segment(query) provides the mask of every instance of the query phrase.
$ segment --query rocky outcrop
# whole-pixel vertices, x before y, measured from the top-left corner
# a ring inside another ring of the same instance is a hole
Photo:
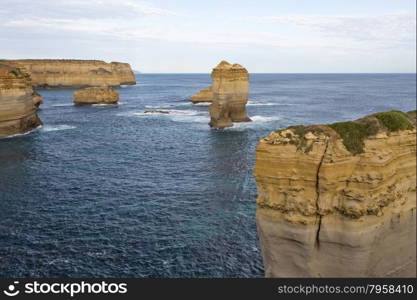
[[[32,93],[32,97],[34,105],[38,108],[39,108],[42,103],[43,105],[43,98],[40,94],[35,91]]]
[[[211,87],[209,87],[209,88],[201,90],[196,94],[190,97],[190,99],[193,104],[205,102],[212,102],[213,98],[213,93],[211,89]]]
[[[391,111],[372,115],[356,121],[337,123],[323,126],[296,126],[272,133],[260,141],[256,151],[255,175],[258,190],[257,207],[257,223],[266,277],[416,277],[416,139],[415,112],[407,114],[396,111]]]
[[[93,104],[114,104],[118,102],[119,98],[119,92],[110,87],[93,87],[89,88],[85,88],[80,90],[75,91],[73,95],[73,99],[74,103],[78,105]]]
[[[213,100],[210,106],[210,115],[211,119],[209,125],[214,128],[220,129],[233,126],[233,122],[246,122],[251,121],[246,112],[246,105],[248,100],[249,82],[249,75],[247,70],[238,64],[231,64],[225,61],[223,61],[214,68],[211,75],[212,79],[212,84],[211,88],[213,95]]]
[[[19,69],[12,66],[0,63],[0,137],[4,137],[12,135],[24,133],[34,129],[42,124],[42,123],[36,113],[35,101],[39,102],[39,97],[34,96],[34,92],[27,74]]]
[[[97,86],[109,86],[132,85],[136,84],[135,76],[129,64],[116,62],[107,63],[103,61],[93,60],[61,60],[43,59],[39,60],[32,59],[22,60],[4,60],[0,62],[14,65],[20,68],[25,68],[30,75],[34,87],[74,87]]]

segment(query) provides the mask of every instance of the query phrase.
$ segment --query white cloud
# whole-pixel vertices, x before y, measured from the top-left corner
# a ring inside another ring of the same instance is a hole
[[[398,13],[379,15],[292,15],[279,16],[259,17],[252,18],[258,21],[269,23],[280,23],[294,25],[303,30],[307,30],[313,34],[318,34],[333,38],[345,38],[359,41],[414,42],[416,38],[416,12],[405,12],[403,13]]]

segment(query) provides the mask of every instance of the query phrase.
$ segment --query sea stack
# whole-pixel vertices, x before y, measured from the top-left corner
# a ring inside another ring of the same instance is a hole
[[[211,89],[211,87],[209,87],[209,88],[201,90],[196,94],[190,97],[190,99],[193,104],[205,102],[212,102],[213,98],[213,93]]]
[[[103,61],[95,60],[52,59],[23,59],[21,60],[0,60],[0,63],[11,64],[20,68],[25,68],[30,76],[34,87],[81,87],[104,86],[109,86],[132,85],[136,84],[135,76],[129,64],[125,63],[115,62],[107,63]]]
[[[249,75],[247,70],[239,64],[231,64],[225,61],[221,61],[213,70],[211,74],[212,82],[211,90],[213,94],[212,104],[210,106],[210,114],[211,120],[209,124],[212,128],[220,129],[233,126],[233,122],[247,122],[251,121],[246,112],[246,105],[248,100],[249,82]]]
[[[119,92],[110,87],[93,87],[89,88],[86,88],[75,91],[73,95],[73,100],[74,104],[78,105],[99,104],[116,104],[119,100]]]
[[[37,109],[34,102],[39,103],[40,99],[34,92],[29,78],[27,74],[19,69],[13,66],[0,63],[0,137],[4,137],[12,135],[25,133],[43,124],[36,113]]]
[[[256,151],[255,175],[258,192],[256,218],[266,277],[416,277],[416,135],[415,112],[405,113],[397,111],[389,111],[368,116],[355,121],[315,126],[295,126],[272,133],[260,141]]]

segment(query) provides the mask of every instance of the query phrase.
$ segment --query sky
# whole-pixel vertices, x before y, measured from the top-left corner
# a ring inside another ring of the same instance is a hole
[[[416,72],[416,0],[210,0],[206,1],[170,0],[0,0],[0,58],[59,58],[92,59],[129,62],[135,70],[147,73],[208,73],[221,60],[242,64],[252,73],[367,73]]]

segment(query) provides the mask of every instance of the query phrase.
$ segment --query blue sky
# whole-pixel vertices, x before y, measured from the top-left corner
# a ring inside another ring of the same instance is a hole
[[[280,73],[307,72],[416,72],[416,0],[303,0],[222,0],[201,1],[171,0],[151,0],[147,1],[131,0],[0,0],[0,58],[72,58],[130,62],[135,70],[146,72],[209,72],[219,61],[224,59],[242,64],[251,72],[276,72]]]

